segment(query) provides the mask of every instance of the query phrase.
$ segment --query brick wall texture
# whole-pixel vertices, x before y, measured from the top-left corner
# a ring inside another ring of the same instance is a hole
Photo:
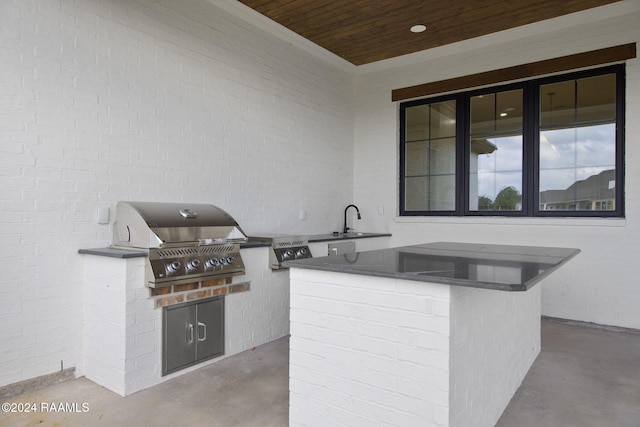
[[[79,248],[103,247],[111,244],[115,205],[120,200],[209,202],[228,211],[247,232],[326,232],[341,225],[341,209],[351,201],[353,153],[352,76],[307,53],[236,18],[209,2],[194,0],[179,1],[9,0],[0,2],[0,237],[0,256],[3,272],[0,281],[0,386],[78,365],[81,358],[83,257],[77,254]],[[111,209],[110,225],[97,224],[97,208],[107,207]],[[300,208],[308,212],[306,222],[298,219]],[[274,335],[262,329],[260,338]]]
[[[290,424],[310,426],[342,425],[393,426],[494,426],[540,351],[540,285],[526,292],[507,292],[311,270],[293,269],[291,273],[290,404]]]

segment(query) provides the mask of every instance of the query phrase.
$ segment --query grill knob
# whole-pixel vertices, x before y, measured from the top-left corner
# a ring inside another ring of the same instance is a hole
[[[307,248],[301,248],[297,251],[296,256],[296,258],[304,258],[307,256],[308,252]]]
[[[182,263],[178,261],[173,261],[167,265],[167,269],[171,272],[175,272],[179,270],[182,266]]]
[[[206,267],[207,267],[211,268],[216,266],[219,264],[219,260],[214,258],[210,258],[212,259],[208,259],[205,263]]]
[[[232,265],[234,262],[235,258],[232,256],[225,258],[226,264],[227,265]]]
[[[189,261],[188,266],[191,269],[197,269],[200,265],[201,261],[199,259],[196,259]]]
[[[294,257],[294,252],[291,250],[286,250],[283,254],[283,258],[285,259],[289,259],[293,257]]]

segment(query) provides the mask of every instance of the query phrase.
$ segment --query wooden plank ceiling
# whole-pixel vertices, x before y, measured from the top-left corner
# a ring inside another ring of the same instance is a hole
[[[361,65],[452,43],[616,2],[621,0],[420,0],[237,0],[307,39],[356,65]],[[421,33],[410,33],[410,27],[418,24],[426,25],[427,30]]]

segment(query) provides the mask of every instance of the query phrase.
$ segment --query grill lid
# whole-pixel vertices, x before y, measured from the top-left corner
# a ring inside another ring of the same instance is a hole
[[[213,205],[205,204],[121,201],[117,203],[116,220],[114,227],[114,244],[118,246],[127,246],[141,248],[159,248],[167,245],[192,243],[204,245],[227,243],[238,243],[247,241],[247,237],[234,219],[225,211]]]

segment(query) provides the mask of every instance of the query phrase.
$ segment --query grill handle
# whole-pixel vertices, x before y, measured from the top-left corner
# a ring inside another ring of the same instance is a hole
[[[194,219],[198,217],[198,214],[194,211],[190,209],[186,208],[179,210],[180,215],[187,219]]]
[[[192,344],[194,340],[194,325],[190,323],[188,323],[186,329],[186,338],[187,344]]]
[[[206,324],[201,322],[198,322],[198,340],[199,342],[207,340],[206,339]],[[203,329],[203,336],[201,339],[200,334],[200,327],[204,328]]]

